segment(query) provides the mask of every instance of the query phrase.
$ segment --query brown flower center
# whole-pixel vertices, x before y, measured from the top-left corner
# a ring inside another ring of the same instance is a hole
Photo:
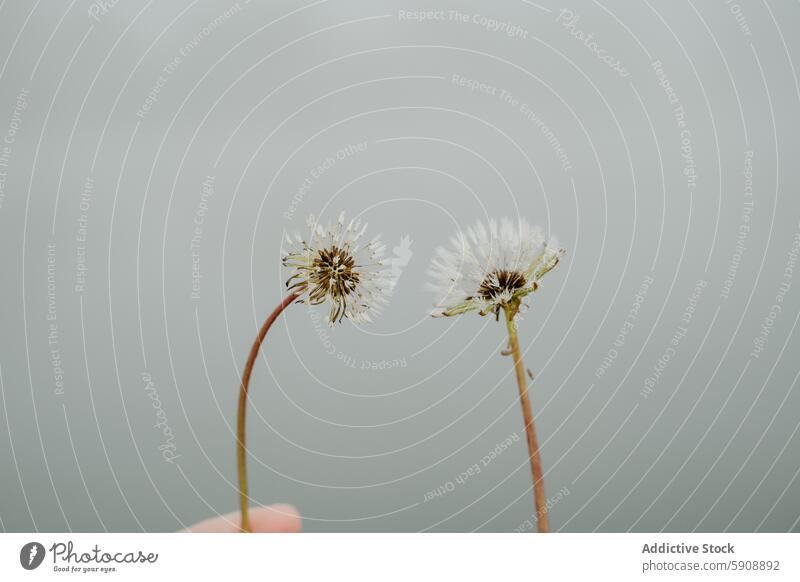
[[[348,249],[333,246],[329,248],[319,250],[310,267],[309,281],[310,285],[309,296],[310,304],[321,304],[328,295],[338,305],[332,317],[334,321],[343,317],[346,304],[346,299],[356,288],[360,281],[360,276],[356,268],[354,258]]]
[[[486,277],[479,287],[478,294],[483,298],[489,300],[504,292],[508,291],[513,292],[524,287],[526,283],[525,275],[517,271],[499,270],[491,273]]]

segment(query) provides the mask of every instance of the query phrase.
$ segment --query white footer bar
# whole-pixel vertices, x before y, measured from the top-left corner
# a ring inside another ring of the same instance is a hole
[[[635,580],[762,580],[767,581],[800,580],[800,534],[335,534],[6,534],[0,535],[0,580],[94,579],[117,580],[186,580],[195,575],[204,580],[230,580],[246,576],[277,580],[373,581],[444,580],[471,581],[612,579],[616,581]]]

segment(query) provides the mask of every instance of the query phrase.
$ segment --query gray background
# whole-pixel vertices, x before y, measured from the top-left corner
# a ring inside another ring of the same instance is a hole
[[[13,132],[0,212],[2,276],[0,310],[0,527],[8,531],[52,530],[168,531],[237,507],[233,436],[238,377],[257,327],[284,293],[279,254],[283,232],[303,229],[305,216],[363,215],[392,249],[409,235],[411,255],[384,316],[372,326],[339,325],[330,331],[302,306],[290,309],[273,330],[253,378],[249,423],[251,491],[260,504],[286,500],[299,506],[306,531],[510,531],[523,528],[534,512],[524,440],[510,360],[501,356],[505,329],[489,318],[430,319],[425,270],[433,249],[457,229],[489,216],[523,216],[558,236],[569,254],[536,295],[520,326],[526,363],[537,375],[532,391],[549,497],[557,497],[549,517],[553,528],[565,531],[797,531],[800,505],[797,361],[800,271],[784,271],[800,228],[798,193],[798,5],[795,1],[736,2],[444,2],[330,1],[304,2],[119,2],[91,18],[91,3],[10,0],[0,3],[0,139]],[[677,330],[698,280],[707,281],[687,330],[647,398],[641,392]],[[366,148],[333,164],[291,205],[309,172],[345,146],[363,142]],[[658,59],[686,115],[685,141],[652,63]],[[207,206],[199,240],[200,297],[192,298],[194,220],[204,199]],[[460,10],[469,20],[405,21],[398,10]],[[588,33],[630,73],[621,77],[569,32]],[[622,346],[614,346],[643,280],[654,280]],[[527,32],[511,37],[471,21],[476,13],[510,23]],[[176,460],[165,461],[155,404],[172,432]],[[473,92],[452,82],[454,74],[498,87],[497,95]],[[85,233],[85,288],[76,290],[76,271]],[[487,464],[480,459],[514,434],[522,437]],[[160,75],[165,75],[155,104],[136,116]],[[745,194],[745,154],[752,150],[752,197]],[[59,349],[64,387],[57,391],[52,349]],[[617,357],[601,377],[595,372],[613,347]],[[95,185],[89,204],[80,204],[87,177]],[[784,283],[790,283],[775,318],[769,316]],[[186,55],[170,74],[162,71],[183,49]],[[477,463],[482,471],[466,480],[456,478]],[[206,176],[213,176],[214,193],[202,198]],[[694,188],[684,172],[687,162],[696,165]],[[159,400],[146,389],[143,374],[150,374]],[[561,8],[580,16],[568,29]],[[499,98],[501,88],[519,100],[516,106]],[[767,340],[756,358],[752,348],[762,335]],[[522,103],[536,114],[539,124],[523,115]],[[754,203],[747,223],[741,218],[747,201]]]

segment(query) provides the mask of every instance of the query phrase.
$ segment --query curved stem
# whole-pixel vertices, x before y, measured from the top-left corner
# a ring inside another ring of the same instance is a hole
[[[527,388],[524,367],[522,361],[516,325],[514,319],[519,306],[511,306],[504,309],[508,331],[510,348],[514,363],[520,399],[525,425],[534,491],[534,497],[537,522],[539,532],[549,532],[549,525],[544,488],[542,467]]]
[[[301,293],[292,293],[283,300],[269,316],[261,328],[251,348],[243,373],[239,395],[237,421],[237,460],[239,484],[239,492],[241,515],[240,531],[245,532],[251,532],[248,513],[247,473],[246,466],[245,421],[249,382],[254,364],[267,333],[274,322],[286,307],[292,303]]]

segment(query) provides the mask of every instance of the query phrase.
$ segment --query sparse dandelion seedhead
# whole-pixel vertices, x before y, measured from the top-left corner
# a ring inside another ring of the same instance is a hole
[[[283,252],[283,265],[293,270],[286,284],[288,289],[299,294],[298,301],[316,305],[330,301],[331,305],[328,320],[331,324],[349,318],[357,322],[369,322],[385,306],[391,287],[391,278],[383,257],[385,248],[378,235],[367,241],[363,240],[367,225],[359,220],[352,220],[346,226],[343,212],[335,224],[325,228],[316,222],[313,216],[308,218],[308,226],[311,233],[307,240],[298,234],[285,237],[290,248]]]
[[[299,235],[287,236],[288,250],[283,252],[282,263],[293,271],[286,284],[290,293],[286,296],[265,321],[252,345],[242,376],[237,413],[237,463],[239,478],[239,494],[242,519],[240,529],[244,532],[251,531],[248,514],[249,501],[247,484],[245,430],[246,409],[250,378],[255,361],[271,325],[289,305],[296,302],[318,305],[330,300],[331,306],[328,319],[331,324],[349,318],[357,322],[369,322],[385,305],[391,286],[390,270],[384,268],[383,256],[384,248],[378,235],[365,243],[361,240],[368,226],[357,220],[350,221],[346,226],[343,212],[334,225],[324,228],[311,217],[307,220],[311,231],[308,241]]]

